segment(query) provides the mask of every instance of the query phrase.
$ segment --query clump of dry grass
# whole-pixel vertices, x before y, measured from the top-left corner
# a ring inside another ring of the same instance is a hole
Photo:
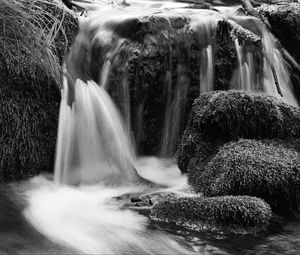
[[[56,0],[2,0],[0,7],[0,56],[1,66],[6,76],[11,76],[8,74],[12,72],[18,77],[22,78],[23,74],[30,74],[31,78],[40,79],[42,74],[50,76],[59,84],[60,79],[60,65],[58,56],[56,39],[61,36],[65,41],[64,45],[68,45],[67,38],[63,24],[65,18],[71,14],[69,12],[60,1]],[[1,87],[6,85],[1,83]],[[65,46],[64,53],[67,49]],[[41,68],[44,72],[40,72]]]

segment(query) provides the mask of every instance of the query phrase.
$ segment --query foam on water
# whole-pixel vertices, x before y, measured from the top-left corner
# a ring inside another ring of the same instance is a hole
[[[181,244],[177,238],[171,236],[158,231],[149,230],[147,227],[149,223],[148,218],[128,209],[122,208],[122,201],[114,199],[125,194],[136,193],[140,193],[146,191],[140,186],[128,186],[110,187],[102,185],[95,185],[74,187],[56,184],[41,177],[31,178],[31,184],[33,188],[29,189],[26,194],[29,206],[24,213],[29,222],[40,232],[52,241],[62,246],[74,249],[80,253],[93,254],[189,254],[194,252]],[[166,192],[171,190],[180,192],[186,185],[186,179],[180,175],[180,173],[173,163],[164,161],[156,158],[143,158],[137,164],[141,170],[140,174],[143,176],[158,182],[170,185],[165,190]],[[165,192],[162,188],[160,192]]]

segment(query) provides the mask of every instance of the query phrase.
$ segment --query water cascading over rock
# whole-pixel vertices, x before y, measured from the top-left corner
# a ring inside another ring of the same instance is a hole
[[[56,162],[56,180],[66,183],[92,182],[109,179],[117,183],[138,178],[133,166],[133,151],[130,143],[131,137],[140,154],[158,154],[165,157],[173,156],[177,148],[178,139],[181,135],[194,99],[202,93],[216,89],[241,89],[256,93],[263,93],[278,97],[281,92],[285,101],[296,106],[296,101],[291,90],[288,71],[271,35],[266,30],[258,19],[236,14],[237,7],[217,7],[213,9],[203,9],[184,3],[146,2],[142,1],[125,8],[102,7],[98,10],[89,13],[89,18],[83,21],[80,31],[65,64],[65,79],[61,109]],[[107,92],[111,95],[125,120],[125,128]],[[252,41],[239,36],[238,28],[256,38]],[[276,86],[276,82],[280,83],[280,92]]]
[[[74,100],[70,106],[67,99],[70,95],[67,84],[70,84],[65,80],[63,91],[63,96],[60,111],[60,119],[57,146],[57,154],[55,168],[55,178],[56,182],[69,184],[92,183],[103,181],[109,184],[119,184],[132,181],[137,181],[137,174],[133,166],[134,154],[120,117],[118,112],[104,88],[92,81],[84,82],[78,79],[70,86],[74,86]]]

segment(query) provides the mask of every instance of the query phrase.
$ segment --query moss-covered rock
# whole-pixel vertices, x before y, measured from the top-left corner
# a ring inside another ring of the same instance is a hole
[[[231,91],[220,91],[210,92],[200,96],[195,102],[192,109],[189,122],[182,137],[178,152],[178,163],[179,167],[182,172],[187,172],[190,167],[192,168],[199,163],[203,163],[209,159],[221,144],[241,138],[259,139],[266,138],[281,138],[285,139],[299,137],[300,135],[300,112],[299,108],[288,105],[272,97],[251,94],[246,92],[233,90]]]
[[[250,140],[241,139],[237,142],[230,143],[221,147],[218,153],[205,165],[201,164],[190,170],[189,175],[189,183],[193,186],[196,191],[201,192],[208,196],[239,195],[248,195],[262,198],[269,203],[276,212],[282,214],[300,210],[300,157],[299,152],[294,149],[292,145],[289,149],[278,142]]]
[[[47,0],[27,1],[23,0],[17,1],[5,1],[1,3],[0,9],[2,14],[0,22],[7,25],[0,32],[1,39],[0,56],[0,139],[0,181],[7,181],[15,180],[34,175],[44,171],[52,171],[53,169],[60,97],[61,69],[60,65],[78,26],[76,18],[58,1]]]
[[[230,29],[227,23],[221,20],[218,24],[216,31],[217,36],[216,39],[215,74],[214,90],[227,90],[230,86],[230,82],[232,78],[234,70],[235,70],[236,66],[237,55],[236,48],[235,44],[230,32]]]
[[[271,207],[261,199],[255,197],[243,196],[232,196],[210,197],[197,196],[195,197],[186,197],[175,199],[165,200],[154,205],[150,216],[155,220],[173,223],[197,230],[227,231],[242,232],[255,232],[261,230],[267,226],[272,216]]]

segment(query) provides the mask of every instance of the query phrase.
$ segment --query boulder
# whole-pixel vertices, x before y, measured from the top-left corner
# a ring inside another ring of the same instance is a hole
[[[4,15],[0,17],[0,22],[6,25],[0,32],[1,39],[0,56],[0,87],[1,91],[0,100],[0,141],[1,145],[0,152],[0,180],[5,182],[20,179],[38,174],[42,171],[52,171],[53,169],[58,117],[60,97],[61,75],[61,64],[78,26],[77,19],[61,3],[54,1],[12,1],[5,1],[1,3],[0,10]]]
[[[230,141],[236,141],[240,138],[259,139],[270,139],[279,138],[283,139],[294,138],[299,138],[300,134],[300,112],[299,108],[291,106],[275,98],[261,95],[256,95],[241,91],[230,90],[232,91],[216,91],[207,93],[200,96],[195,102],[191,111],[189,122],[184,132],[179,146],[177,160],[179,168],[183,173],[188,172],[191,164],[192,169],[196,165],[208,161],[214,154],[220,146]]]
[[[264,141],[242,139],[237,142],[232,142],[221,147],[216,155],[206,164],[201,164],[195,165],[190,171],[188,176],[189,182],[197,192],[203,192],[204,195],[209,196],[240,195],[246,195],[260,197],[270,204],[273,210],[277,213],[283,215],[291,212],[300,210],[300,158],[299,152],[292,146],[284,145],[278,141],[274,142],[270,140]]]
[[[199,231],[207,230],[214,231],[226,231],[240,233],[250,233],[258,232],[267,227],[272,217],[272,212],[270,206],[261,199],[259,198],[247,196],[224,196],[214,197],[194,196],[192,197],[183,197],[176,199],[169,199],[155,204],[151,211],[150,217],[155,220],[172,223]]]

